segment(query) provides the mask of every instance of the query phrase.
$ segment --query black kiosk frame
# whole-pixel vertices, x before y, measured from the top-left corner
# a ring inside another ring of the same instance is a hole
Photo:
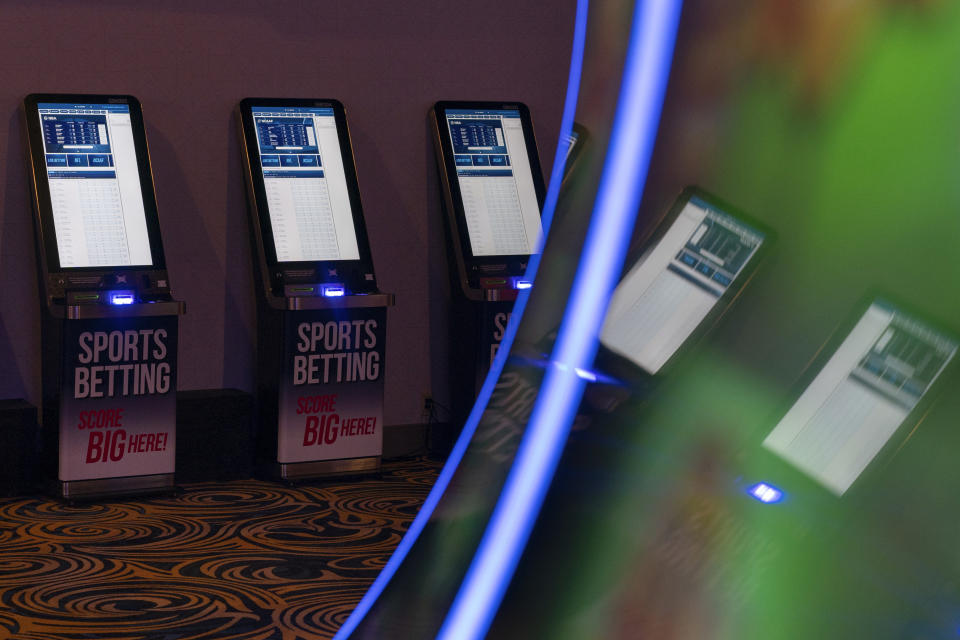
[[[524,278],[530,256],[537,248],[540,238],[530,232],[542,233],[540,218],[545,198],[545,188],[529,108],[520,102],[440,101],[429,112],[446,214],[452,280],[458,283],[463,297],[454,296],[454,327],[451,337],[451,355],[458,364],[454,370],[470,375],[471,379],[455,380],[451,388],[454,422],[460,422],[466,415],[498,349],[519,290],[530,288],[533,284]],[[494,224],[509,216],[513,227],[501,237]],[[489,195],[492,207],[504,207],[498,216],[486,206]],[[498,181],[503,184],[480,186],[485,179]],[[516,252],[521,235],[525,250]],[[529,167],[529,182],[522,174]],[[466,187],[461,178],[473,181]],[[518,145],[517,135],[522,135],[522,145]],[[530,214],[535,204],[536,220]],[[525,155],[527,163],[517,163]]]
[[[261,468],[269,476],[291,481],[330,475],[379,471],[382,452],[383,375],[387,307],[394,304],[394,296],[377,289],[344,107],[338,100],[324,99],[246,98],[237,107],[242,144],[258,290],[258,452]]]
[[[140,103],[130,95],[30,94],[23,103],[39,264],[42,313],[43,444],[46,476],[56,479],[55,492],[67,499],[172,491],[175,487],[177,345],[179,318],[185,311],[185,303],[172,299],[162,244],[152,172]]]

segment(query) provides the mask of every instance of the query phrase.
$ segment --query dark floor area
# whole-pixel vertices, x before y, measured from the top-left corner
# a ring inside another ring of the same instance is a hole
[[[183,495],[74,505],[46,498],[15,498],[0,500],[0,637],[35,640],[83,639],[164,640],[208,639],[279,640],[330,638],[365,592],[400,540],[432,486],[441,464],[422,458],[384,463],[382,476],[319,482],[295,487],[255,480],[185,484]]]

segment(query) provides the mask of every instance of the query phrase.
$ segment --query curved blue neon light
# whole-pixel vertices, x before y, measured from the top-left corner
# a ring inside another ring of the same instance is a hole
[[[588,233],[551,361],[557,363],[548,369],[521,445],[499,500],[470,567],[437,638],[441,640],[473,640],[485,636],[513,574],[551,480],[583,391],[584,381],[575,373],[576,369],[589,367],[595,354],[598,335],[613,286],[620,269],[646,177],[662,105],[682,2],[678,0],[637,0],[620,95],[609,148]]]
[[[472,438],[505,364],[529,295],[529,290],[521,290],[515,303],[512,315],[504,334],[500,347],[468,419],[431,491],[407,532],[370,588],[335,635],[333,640],[346,640],[361,622],[394,575],[424,528],[451,480]],[[588,0],[578,0],[577,5],[569,75],[559,140],[565,140],[572,130],[580,83],[586,34]],[[533,283],[540,261],[539,252],[552,219],[562,180],[566,154],[562,145],[558,145],[542,215],[543,231],[537,253],[530,257],[524,279]]]

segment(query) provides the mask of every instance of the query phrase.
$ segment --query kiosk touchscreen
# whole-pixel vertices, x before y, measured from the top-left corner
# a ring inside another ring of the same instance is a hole
[[[772,240],[771,232],[728,205],[699,189],[691,187],[684,190],[650,240],[645,244],[614,290],[600,337],[601,345],[631,363],[644,376],[655,376],[666,366],[698,330],[709,326],[709,319],[721,313],[745,283]]]
[[[25,98],[24,109],[35,212],[41,289],[45,305],[43,365],[45,453],[65,497],[172,489],[175,453],[176,362],[178,319],[185,305],[172,299],[160,234],[156,202],[140,103],[133,96],[34,94]]]
[[[473,300],[514,299],[516,287],[528,286],[523,277],[529,256],[538,251],[542,230],[540,217],[545,191],[528,107],[519,103],[470,102],[437,102],[432,112],[435,142],[459,280],[466,297]]]
[[[808,383],[794,403],[763,441],[763,446],[838,496],[842,496],[910,417],[921,413],[918,409],[927,394],[953,360],[959,344],[957,338],[934,327],[918,316],[906,311],[883,299],[874,299],[861,314],[853,326]]]
[[[269,475],[290,479],[378,469],[382,448],[382,408],[386,307],[393,304],[393,296],[378,291],[369,247],[345,111],[341,102],[329,99],[246,98],[238,105],[254,244],[262,293],[259,311],[260,443]]]

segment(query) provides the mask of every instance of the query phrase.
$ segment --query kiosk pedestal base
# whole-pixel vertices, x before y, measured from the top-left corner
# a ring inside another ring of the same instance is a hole
[[[83,499],[173,491],[176,456],[176,412],[177,348],[179,317],[185,309],[182,302],[168,301],[152,303],[136,303],[115,307],[101,304],[67,305],[64,318],[47,315],[44,324],[43,407],[44,455],[54,494],[66,499]]]
[[[63,499],[89,499],[116,496],[172,492],[175,488],[174,479],[174,473],[137,476],[69,481],[58,481],[58,492]]]
[[[270,477],[284,481],[299,481],[334,475],[356,475],[379,471],[383,449],[383,380],[387,307],[393,304],[393,295],[380,293],[327,298],[321,297],[287,298],[285,310],[262,308],[258,320],[262,339],[258,346],[259,412],[260,420],[258,438],[259,469]]]
[[[293,463],[278,463],[276,466],[279,477],[286,481],[304,480],[324,476],[362,474],[377,471],[381,465],[381,456],[366,457]]]

